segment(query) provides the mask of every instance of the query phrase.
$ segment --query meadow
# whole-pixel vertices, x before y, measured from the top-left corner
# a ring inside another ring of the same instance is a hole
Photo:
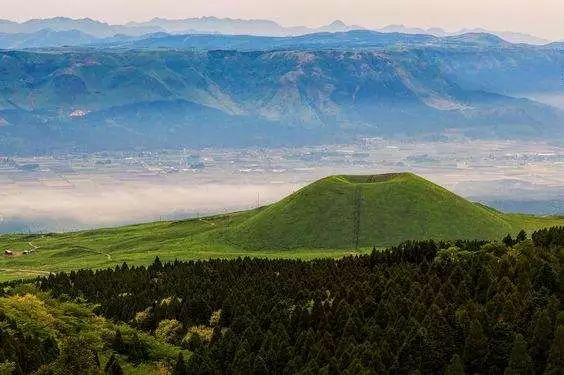
[[[164,261],[171,261],[177,259],[191,260],[217,258],[229,259],[238,257],[289,258],[310,259],[328,257],[340,257],[348,254],[369,252],[372,248],[354,249],[305,249],[279,250],[244,250],[214,239],[212,235],[227,230],[230,225],[235,225],[252,214],[247,212],[183,221],[165,221],[121,227],[69,233],[38,235],[25,235],[17,234],[0,236],[0,249],[13,251],[15,256],[0,256],[0,282],[9,280],[47,275],[51,272],[88,268],[100,269],[120,265],[125,262],[132,265],[150,264],[157,256]],[[28,255],[22,253],[32,250]]]

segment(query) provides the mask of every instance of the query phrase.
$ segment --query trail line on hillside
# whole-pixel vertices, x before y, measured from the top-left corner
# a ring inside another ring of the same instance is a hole
[[[111,261],[112,259],[111,254],[98,251],[92,250],[91,251],[93,252],[101,255],[105,255],[107,258],[107,259]]]
[[[28,244],[31,248],[31,251],[36,251],[42,247],[37,245],[36,246],[33,242],[33,239],[32,241],[29,241]],[[38,238],[41,239],[42,239],[46,236],[44,235],[42,235]]]
[[[41,247],[39,246],[38,246],[32,243],[32,241],[29,241],[28,244],[32,249],[34,251],[38,250]]]
[[[94,254],[103,255],[107,257],[107,259],[111,261],[112,259],[111,254],[102,252],[102,251],[93,250],[93,249],[81,246],[80,247],[81,249],[87,252],[94,253]]]

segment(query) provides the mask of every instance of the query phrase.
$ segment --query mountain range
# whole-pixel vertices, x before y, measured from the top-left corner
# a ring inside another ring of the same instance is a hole
[[[515,45],[489,34],[466,34],[461,36],[440,38],[424,35],[353,31],[343,33],[322,33],[286,38],[214,35],[198,36],[156,36],[143,40],[134,39],[107,46],[16,51],[0,51],[0,145],[4,153],[30,153],[60,150],[91,150],[194,146],[294,145],[306,143],[346,141],[365,136],[436,136],[452,131],[475,137],[562,139],[563,110],[524,98],[520,93],[537,92],[561,94],[563,89],[561,77],[564,51],[559,45],[541,46]]]
[[[50,33],[75,31],[82,35],[75,40],[69,39],[45,39],[41,47],[53,47],[65,45],[80,45],[84,43],[84,34],[92,41],[113,37],[117,35],[138,37],[144,35],[156,33],[181,34],[215,34],[265,36],[296,36],[322,32],[344,32],[354,30],[367,29],[358,25],[348,25],[341,21],[337,20],[328,25],[315,28],[301,26],[285,27],[271,20],[247,20],[211,17],[190,18],[173,20],[158,18],[143,22],[132,22],[122,25],[111,25],[107,23],[90,19],[73,19],[61,17],[46,19],[33,19],[21,23],[5,20],[0,20],[0,34],[16,34],[14,43],[9,44],[9,38],[5,35],[0,43],[0,48],[20,48],[39,47],[35,44],[18,44],[17,41],[23,38],[22,34]],[[401,34],[425,34],[439,37],[454,36],[469,33],[486,33],[496,35],[511,43],[542,44],[549,44],[549,40],[522,33],[492,31],[479,28],[469,29],[464,29],[454,32],[448,32],[440,28],[431,28],[427,29],[407,27],[403,25],[390,25],[385,27],[372,29],[373,31],[403,33]]]
[[[439,37],[423,34],[405,34],[394,32],[387,33],[365,30],[354,30],[345,32],[324,32],[288,37],[253,36],[243,35],[203,34],[176,34],[158,33],[135,37],[117,36],[91,42],[87,47],[102,48],[127,48],[131,49],[148,48],[158,48],[224,50],[253,51],[266,50],[319,50],[338,49],[342,50],[375,48],[432,47],[448,48],[455,47],[509,47],[513,45],[492,34],[474,33],[453,36]],[[554,49],[555,45],[549,44],[546,48]]]
[[[287,36],[233,35],[238,32],[252,34],[282,34],[281,26],[271,21],[244,21],[209,17],[186,20],[163,20],[115,26],[88,19],[78,20],[59,18],[19,23],[0,21],[0,87],[0,146],[4,153],[37,153],[78,150],[85,151],[138,148],[270,145],[289,145],[347,141],[370,136],[435,137],[454,133],[472,137],[533,138],[555,141],[562,138],[563,109],[556,107],[550,97],[563,97],[564,43],[552,43],[541,45],[511,43],[497,35],[480,32],[438,36],[423,34],[394,25],[384,32],[361,30],[337,21],[315,33]],[[287,34],[301,34],[294,29]]]

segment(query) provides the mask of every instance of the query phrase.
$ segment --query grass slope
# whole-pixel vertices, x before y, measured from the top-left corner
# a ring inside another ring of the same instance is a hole
[[[66,271],[83,268],[106,268],[126,262],[132,265],[150,264],[157,255],[163,260],[189,259],[231,258],[250,256],[273,258],[285,257],[307,259],[341,256],[351,251],[339,249],[298,249],[290,251],[266,250],[260,251],[238,248],[220,239],[223,232],[253,216],[256,211],[249,211],[200,219],[177,221],[166,221],[112,228],[67,233],[40,235],[23,235],[17,234],[0,236],[0,282],[20,278],[29,278],[57,271]],[[5,249],[12,250],[18,256],[8,257],[1,255]],[[35,248],[37,249],[28,255],[18,255]]]
[[[331,176],[314,183],[263,210],[230,231],[225,238],[241,247],[259,249],[283,249],[303,247],[320,248],[352,248],[372,246],[385,246],[412,239],[495,239],[506,233],[511,233],[521,228],[523,222],[529,222],[528,229],[533,229],[545,224],[546,220],[521,216],[509,216],[481,205],[470,202],[433,183],[410,173],[370,176]]]
[[[157,256],[164,260],[187,259],[230,258],[242,256],[301,258],[337,257],[354,252],[368,252],[373,246],[382,247],[410,239],[454,239],[471,238],[496,239],[524,228],[529,231],[544,227],[564,224],[564,218],[505,214],[485,206],[470,202],[424,179],[411,174],[390,174],[375,176],[334,176],[325,178],[306,187],[275,204],[260,209],[192,220],[150,223],[116,228],[47,235],[0,235],[0,254],[8,248],[17,254],[13,257],[0,256],[0,281],[80,268],[105,268],[126,262],[130,264],[147,264]],[[37,249],[28,255],[18,255],[32,249]]]

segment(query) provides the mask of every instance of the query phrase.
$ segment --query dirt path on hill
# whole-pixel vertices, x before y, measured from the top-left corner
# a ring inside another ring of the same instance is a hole
[[[31,250],[35,251],[37,250],[41,247],[34,244],[30,241],[29,243],[28,241],[28,245],[33,249]]]
[[[107,259],[111,261],[112,259],[111,254],[98,251],[87,248],[82,247],[83,250],[89,252],[94,253],[99,255],[103,255],[107,257]]]

